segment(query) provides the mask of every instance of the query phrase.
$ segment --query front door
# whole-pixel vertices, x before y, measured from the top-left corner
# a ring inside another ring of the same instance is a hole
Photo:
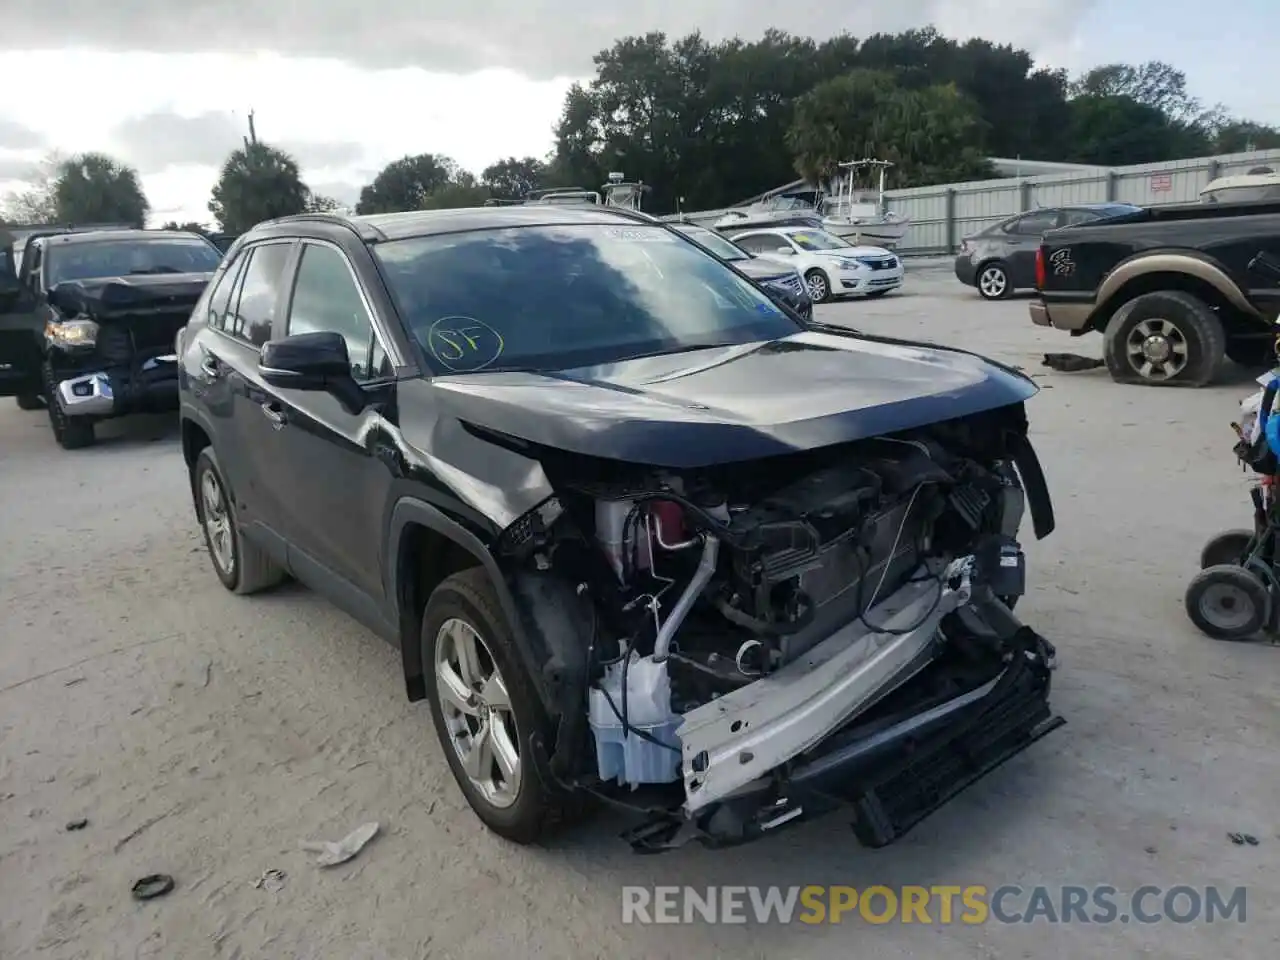
[[[265,471],[274,457],[277,437],[261,411],[267,397],[258,366],[261,346],[274,336],[285,295],[287,268],[296,246],[290,241],[273,241],[244,248],[228,268],[210,300],[209,331],[198,340],[201,353],[193,387],[205,391],[204,407],[217,422],[216,428],[222,440],[218,453],[236,500],[241,523],[250,528],[265,528],[276,537],[260,538],[263,546],[273,550],[286,516],[277,487]]]
[[[340,333],[346,341],[355,380],[363,387],[371,403],[364,410],[352,414],[330,393],[271,387],[261,416],[274,425],[278,456],[270,466],[286,512],[291,567],[305,578],[302,568],[314,562],[340,578],[363,596],[353,600],[357,607],[367,601],[373,608],[384,609],[381,545],[385,510],[394,476],[382,456],[389,447],[388,423],[382,416],[394,392],[393,369],[366,297],[344,252],[332,244],[304,240],[285,319],[285,335],[326,331]],[[360,617],[360,612],[347,603],[349,611]]]

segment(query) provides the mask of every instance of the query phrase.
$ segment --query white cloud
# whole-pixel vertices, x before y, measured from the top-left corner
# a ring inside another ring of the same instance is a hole
[[[406,154],[443,153],[474,172],[507,155],[543,155],[552,148],[552,127],[562,105],[569,79],[533,82],[505,70],[487,70],[467,76],[434,75],[418,69],[370,71],[332,60],[294,59],[272,54],[120,54],[80,50],[0,53],[0,71],[11,78],[65,72],[67,63],[75,62],[77,75],[95,77],[92,84],[49,84],[38,100],[5,99],[5,119],[37,132],[60,151],[107,150],[138,165],[158,219],[209,220],[206,204],[220,159],[239,145],[252,107],[259,138],[287,149],[298,159],[308,182],[359,187],[386,163]],[[36,153],[0,153],[0,175],[40,156]]]
[[[1094,0],[1065,4],[1049,0],[820,0],[781,6],[768,0],[648,0],[642,4],[611,0],[471,0],[462,4],[438,0],[304,0],[246,3],[241,0],[114,0],[48,0],[42,3],[14,4],[5,13],[0,48],[15,50],[79,44],[120,51],[184,52],[271,49],[288,55],[333,57],[369,68],[411,66],[455,74],[490,68],[510,68],[537,79],[591,73],[591,57],[620,37],[659,29],[676,36],[699,30],[713,40],[735,35],[753,38],[772,27],[803,35],[825,37],[845,30],[861,37],[876,32],[895,32],[933,22],[953,36],[968,37],[980,32],[989,39],[1037,49],[1074,32]],[[218,75],[210,78],[216,86],[228,78]]]

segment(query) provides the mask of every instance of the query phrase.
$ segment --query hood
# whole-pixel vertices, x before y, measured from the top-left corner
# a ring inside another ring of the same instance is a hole
[[[732,264],[740,271],[753,279],[760,281],[769,281],[789,278],[795,273],[794,267],[780,263],[775,260],[767,260],[761,257],[740,261],[736,261]]]
[[[131,314],[165,312],[191,312],[212,277],[212,273],[192,274],[151,274],[67,281],[57,284],[50,293],[50,302],[67,316],[83,312],[97,320],[110,320]]]
[[[820,256],[830,256],[845,259],[867,258],[878,259],[888,258],[896,256],[892,251],[879,247],[860,245],[857,246],[810,252]]]
[[[670,468],[694,468],[780,455],[901,431],[1023,401],[1039,391],[1031,379],[974,354],[810,329],[778,341],[705,349],[551,373],[513,372],[478,373],[434,378],[431,385],[438,411],[473,426],[574,453]]]

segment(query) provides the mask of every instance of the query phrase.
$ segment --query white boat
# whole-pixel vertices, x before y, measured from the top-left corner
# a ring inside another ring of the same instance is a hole
[[[618,172],[609,173],[609,181],[600,188],[603,195],[603,206],[626,209],[641,212],[642,197],[651,189],[642,182],[632,182],[626,181],[623,174]]]
[[[884,198],[885,172],[892,162],[872,159],[841,162],[838,167],[847,172],[840,178],[836,195],[823,198],[819,208],[823,228],[853,244],[870,244],[892,249],[904,238],[910,226],[910,220],[885,209]],[[874,190],[855,186],[858,172],[863,169],[878,169],[878,187]]]
[[[777,196],[748,206],[729,209],[713,223],[713,229],[727,236],[755,229],[797,226],[816,228],[821,224],[817,208],[797,197]]]

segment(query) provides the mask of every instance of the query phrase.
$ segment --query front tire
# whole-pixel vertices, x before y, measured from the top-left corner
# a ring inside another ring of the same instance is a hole
[[[548,770],[542,769],[531,742],[550,743],[554,729],[527,675],[496,593],[484,569],[477,566],[446,578],[432,593],[423,616],[421,643],[427,695],[433,722],[455,780],[477,817],[493,832],[518,844],[530,844],[545,838],[574,817],[577,808],[573,795],[555,785]]]
[[[1271,616],[1271,598],[1266,586],[1248,570],[1234,565],[1216,565],[1203,570],[1189,584],[1184,598],[1187,614],[1196,627],[1212,639],[1221,640],[1242,640],[1254,636],[1269,623]]]
[[[1007,266],[1001,262],[990,262],[982,265],[978,271],[975,285],[980,295],[987,300],[1002,300],[1008,298],[1014,290],[1010,280]]]
[[[42,398],[37,394],[23,394],[15,397],[18,408],[25,411],[32,411],[40,409],[43,405]]]
[[[815,303],[825,303],[830,301],[833,295],[830,280],[822,270],[815,268],[808,271],[805,275],[805,280],[811,300]]]
[[[1167,290],[1140,295],[1120,308],[1107,325],[1104,336],[1104,360],[1115,382],[1149,385],[1204,387],[1214,381],[1225,359],[1225,333],[1218,315],[1200,299],[1183,291]]]
[[[261,548],[244,538],[238,523],[234,500],[230,495],[213,447],[206,446],[200,452],[192,469],[191,478],[197,515],[215,573],[225,588],[234,593],[244,595],[252,594],[276,585],[283,579],[284,573]]]

